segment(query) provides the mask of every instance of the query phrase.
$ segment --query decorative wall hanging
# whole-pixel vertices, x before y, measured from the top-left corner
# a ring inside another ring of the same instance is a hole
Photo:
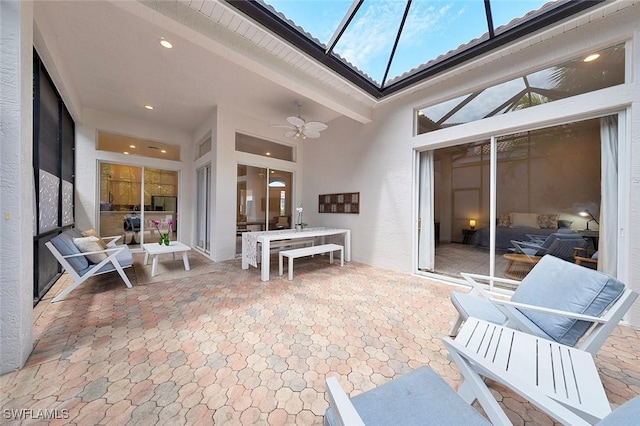
[[[319,195],[319,213],[352,213],[359,214],[359,192],[354,192],[352,193],[327,194]]]

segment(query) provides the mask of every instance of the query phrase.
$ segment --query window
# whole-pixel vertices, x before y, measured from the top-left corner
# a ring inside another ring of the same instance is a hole
[[[236,133],[235,149],[238,151],[282,160],[293,161],[293,147],[277,143],[272,142],[251,136],[238,133]]]
[[[536,72],[469,94],[417,111],[417,133],[421,134],[440,129],[470,122],[531,107],[538,105],[624,83],[625,75],[625,45],[621,44],[599,51],[587,56],[579,57],[556,66]]]
[[[601,258],[616,259],[616,241],[604,242],[600,234],[616,235],[617,223],[617,167],[602,167],[602,164],[617,164],[617,115],[540,129],[492,137],[491,139],[423,152],[420,157],[420,217],[422,225],[419,234],[419,269],[457,277],[462,270],[500,277],[509,277],[510,260],[508,254],[514,250],[513,241],[533,242],[558,232],[571,234],[584,242],[587,249],[600,250]],[[616,276],[615,263],[599,266],[603,271]],[[573,261],[572,252],[555,255]],[[587,210],[595,217],[595,221],[580,215]],[[526,276],[528,265],[520,265],[522,277]],[[491,162],[495,160],[495,175],[491,171]],[[603,191],[602,187],[613,187],[613,190]]]
[[[129,136],[120,135],[99,131],[97,139],[97,149],[105,151],[121,153],[128,155],[135,155],[153,158],[180,161],[180,146],[137,138]]]

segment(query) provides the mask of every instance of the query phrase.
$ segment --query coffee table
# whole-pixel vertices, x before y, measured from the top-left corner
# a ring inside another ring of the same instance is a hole
[[[507,253],[502,256],[509,261],[504,273],[505,277],[517,280],[523,280],[524,278],[538,262],[542,258],[535,256],[528,256],[525,254],[511,253]]]
[[[190,267],[187,255],[187,251],[191,250],[191,247],[176,241],[171,241],[169,246],[152,243],[143,244],[142,246],[145,253],[144,264],[147,265],[149,255],[153,255],[152,268],[152,278],[156,274],[158,258],[159,254],[165,254],[172,253],[174,261],[176,260],[175,254],[178,252],[182,252],[183,263],[186,271],[190,271]]]

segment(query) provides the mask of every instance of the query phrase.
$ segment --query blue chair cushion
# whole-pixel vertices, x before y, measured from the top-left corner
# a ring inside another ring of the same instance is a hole
[[[484,320],[496,324],[504,324],[506,320],[505,316],[487,299],[466,293],[452,292],[450,295],[450,300],[456,309],[465,320],[471,317]]]
[[[81,252],[74,243],[73,238],[83,237],[80,231],[74,228],[63,232],[50,241],[63,257],[74,254],[80,254]],[[77,257],[67,258],[68,264],[76,270],[80,275],[84,275],[80,271],[85,271],[90,264],[85,256],[75,256]]]
[[[118,246],[118,248],[122,247],[123,249],[116,257],[117,261],[123,268],[131,266],[133,262],[132,254],[128,246],[122,245],[123,246]],[[95,274],[99,274],[115,270],[115,268],[111,262],[108,262],[99,269]],[[84,270],[78,271],[79,275],[82,276],[90,270],[96,264],[89,264]]]
[[[490,322],[496,324],[504,325],[507,319],[503,313],[490,301],[486,298],[480,297],[466,293],[453,292],[449,295],[452,303],[464,320],[472,317]],[[526,316],[517,309],[510,307],[505,307],[510,311],[511,315],[526,325],[532,333],[546,339],[552,339],[542,330]]]
[[[625,288],[624,284],[611,276],[547,255],[542,258],[522,281],[512,297],[512,301],[594,316],[601,316],[622,294]],[[574,347],[577,342],[586,332],[592,323],[559,316],[521,310],[522,314],[528,318],[550,337],[557,342]]]
[[[619,407],[614,410],[597,424],[599,426],[616,426],[637,424],[640,417],[640,396],[636,396]]]
[[[385,425],[421,426],[428,425],[490,425],[489,421],[469,405],[437,374],[430,367],[422,367],[402,377],[393,380],[385,384],[351,398],[352,403],[366,426]],[[331,407],[325,412],[325,425],[337,425]]]

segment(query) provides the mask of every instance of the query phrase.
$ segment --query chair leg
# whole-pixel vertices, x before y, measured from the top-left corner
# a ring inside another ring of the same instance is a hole
[[[454,322],[449,331],[449,337],[453,337],[457,336],[458,332],[458,331],[464,320],[461,315],[458,314]]]
[[[52,303],[60,301],[62,299],[86,280],[88,277],[84,276],[79,279],[79,280],[75,281],[59,294],[53,299],[52,298]]]
[[[131,282],[130,281],[120,264],[117,261],[113,261],[112,263],[119,274],[128,288],[132,288]]]

